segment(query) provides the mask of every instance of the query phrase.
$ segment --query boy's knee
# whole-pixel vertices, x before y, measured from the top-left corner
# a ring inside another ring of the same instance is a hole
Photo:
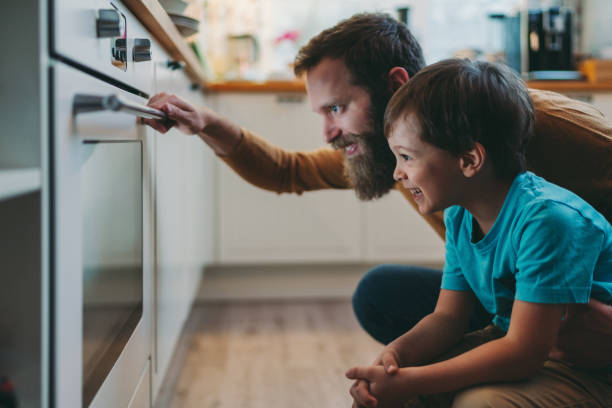
[[[513,400],[511,395],[503,390],[495,387],[485,386],[481,386],[468,389],[457,393],[453,401],[452,408],[514,408],[521,405],[517,405],[517,401]]]

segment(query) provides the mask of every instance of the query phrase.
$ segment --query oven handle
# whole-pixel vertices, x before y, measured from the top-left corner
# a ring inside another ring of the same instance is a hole
[[[75,94],[73,100],[73,114],[108,110],[128,113],[139,117],[168,120],[167,114],[165,112],[140,104],[128,101],[115,94],[112,94],[104,96],[87,94]]]

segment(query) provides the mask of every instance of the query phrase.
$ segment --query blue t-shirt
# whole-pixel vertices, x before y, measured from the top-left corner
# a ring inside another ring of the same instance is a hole
[[[491,230],[479,242],[472,242],[473,217],[467,210],[458,206],[449,207],[445,212],[446,236],[446,258],[442,282],[442,289],[466,291],[472,290],[489,313],[494,315],[493,323],[507,331],[514,299],[528,302],[554,304],[588,303],[590,296],[606,303],[612,303],[612,227],[605,217],[578,196],[527,171],[517,176],[510,188],[500,212]]]

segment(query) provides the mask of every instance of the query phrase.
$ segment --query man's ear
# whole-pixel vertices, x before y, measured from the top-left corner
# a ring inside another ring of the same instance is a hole
[[[481,171],[485,163],[486,155],[487,155],[486,150],[480,143],[476,142],[472,149],[464,153],[460,157],[460,164],[461,170],[465,177],[472,177]]]
[[[393,93],[396,91],[410,79],[407,71],[402,67],[394,67],[389,71],[388,78],[388,82],[389,90]]]

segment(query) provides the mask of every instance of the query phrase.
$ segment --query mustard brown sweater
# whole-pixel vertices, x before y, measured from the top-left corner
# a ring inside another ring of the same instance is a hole
[[[530,90],[530,95],[534,103],[536,114],[534,134],[527,150],[527,166],[529,170],[552,182],[570,190],[582,197],[612,222],[612,122],[591,105],[574,100],[553,92]],[[240,176],[255,186],[279,193],[302,193],[306,191],[325,189],[347,189],[351,187],[344,173],[343,153],[327,147],[308,152],[298,152],[286,151],[267,142],[243,128],[243,138],[232,153],[221,158]],[[442,211],[433,214],[422,215],[443,239],[445,231]],[[416,208],[411,193],[396,182],[395,189],[400,191],[412,206]]]

